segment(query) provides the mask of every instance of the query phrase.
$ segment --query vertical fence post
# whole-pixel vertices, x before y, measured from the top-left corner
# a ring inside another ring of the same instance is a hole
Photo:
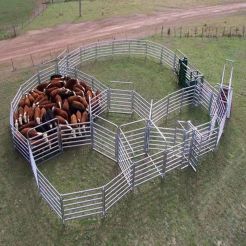
[[[116,131],[115,138],[115,158],[117,163],[119,163],[119,148],[120,134],[120,128],[118,127]]]
[[[189,81],[188,82],[190,87],[190,82],[192,81],[193,77],[193,71],[190,71],[190,76]]]
[[[212,105],[214,96],[213,92],[210,97],[209,106],[208,111],[209,109],[209,114],[211,117]]]
[[[135,164],[133,161],[131,168],[131,182],[132,180],[131,187],[132,185],[131,190],[134,191],[135,183]]]
[[[62,221],[63,225],[65,225],[65,221],[64,210],[63,201],[63,197],[64,196],[60,195],[60,199],[61,211]]]
[[[105,205],[105,186],[102,186],[102,214],[104,218],[106,214]]]
[[[179,110],[181,114],[181,110],[183,105],[183,102],[185,90],[183,87],[182,91],[182,95],[180,103],[180,110]]]
[[[169,106],[170,96],[168,96],[167,100],[166,113],[166,122],[168,118],[169,109]]]
[[[37,166],[34,158],[33,155],[30,141],[29,140],[27,141],[29,156],[29,161],[31,165],[31,166],[35,179],[36,182],[39,189],[38,175]]]
[[[134,96],[135,94],[133,89],[131,92],[131,111],[133,117],[134,109]]]
[[[58,140],[60,152],[64,152],[63,151],[62,136],[61,129],[58,121],[57,130],[58,136]]]
[[[43,186],[42,182],[40,182],[40,174],[38,169],[37,172],[37,178],[38,182],[37,180],[38,184],[38,190],[41,200],[43,197],[41,187],[42,186]]]
[[[37,78],[39,85],[41,83],[40,74],[40,69],[38,65]]]
[[[197,130],[193,129],[192,132],[191,142],[189,146],[189,151],[188,162],[189,164],[196,173],[197,158],[195,157],[193,151],[194,153],[194,146],[196,131]],[[193,163],[192,161],[193,159]],[[193,157],[195,158],[192,158]]]
[[[92,111],[90,111],[90,123],[91,137],[91,144],[93,150],[94,148],[94,125]]]
[[[150,105],[150,110],[148,119],[151,120],[152,120],[153,110],[153,100],[152,98]]]
[[[146,126],[145,129],[144,144],[144,150],[145,154],[147,154],[149,150],[149,146],[150,130],[150,120],[147,120]]]
[[[162,46],[160,59],[160,64],[163,64],[162,60],[163,58],[163,48]]]
[[[195,131],[193,128],[192,132],[191,141],[189,145],[189,148],[188,161],[190,161],[192,153],[193,148],[193,144],[195,136]]]
[[[218,147],[219,139],[219,137],[220,127],[217,127],[217,134],[215,144],[213,151],[215,150],[216,151]]]
[[[193,91],[192,104],[194,106],[196,106],[196,103],[197,93],[198,95],[197,91],[198,87],[197,86],[197,82],[196,85],[193,86]]]
[[[173,71],[176,72],[176,59],[177,57],[175,52],[174,54],[173,67]]]
[[[11,57],[12,70],[13,71],[17,70],[16,69],[14,66],[14,63],[12,58]]]
[[[33,68],[35,64],[34,63],[33,59],[32,54],[30,54],[30,58],[32,63]]]
[[[111,88],[108,88],[107,93],[107,110],[109,114],[110,107],[111,93]]]
[[[198,104],[199,106],[201,103],[201,98],[202,94],[203,82],[204,78],[205,77],[201,76],[200,77],[199,85],[200,85],[199,89]]]
[[[182,153],[183,151],[182,161],[181,165],[183,165],[186,157],[186,142],[188,138],[188,135],[186,130],[184,130],[183,137],[183,148]]]

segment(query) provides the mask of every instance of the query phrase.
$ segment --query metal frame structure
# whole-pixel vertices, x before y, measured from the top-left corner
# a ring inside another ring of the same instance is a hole
[[[174,52],[159,44],[143,40],[115,40],[111,42],[96,43],[81,47],[69,53],[63,53],[58,58],[56,64],[38,72],[21,86],[11,103],[10,114],[10,124],[13,142],[14,146],[30,164],[41,196],[64,223],[69,220],[99,215],[104,217],[110,208],[136,187],[156,177],[163,177],[169,172],[176,169],[182,169],[190,166],[195,171],[202,156],[216,149],[224,129],[226,120],[230,115],[232,96],[232,83],[233,68],[232,64],[229,83],[225,86],[223,74],[221,85],[215,87],[208,83],[200,72],[191,65],[187,65],[186,72],[186,79],[188,84],[192,81],[194,85],[176,91],[156,102],[148,102],[138,93],[131,88],[127,90],[115,89],[106,86],[94,77],[83,72],[76,68],[79,64],[98,59],[102,57],[112,57],[116,55],[140,55],[166,65],[178,74],[179,68],[179,60],[184,56]],[[21,97],[40,83],[46,82],[53,73],[73,76],[87,82],[93,89],[101,92],[96,99],[90,101],[90,121],[84,124],[70,125],[65,127],[56,123],[57,127],[47,132],[47,141],[33,138],[25,138],[15,127],[13,121],[13,114]],[[56,189],[39,170],[37,164],[62,153],[64,148],[89,145],[96,151],[116,162],[121,170],[120,174],[101,187],[63,194]],[[188,105],[199,105],[207,110],[211,121],[195,127],[191,122],[178,121],[175,128],[158,127],[159,122],[173,112],[178,112]],[[102,117],[104,112],[113,112],[130,114],[134,113],[140,116],[139,120],[119,126]],[[227,102],[225,103],[223,94],[226,86],[227,93]]]

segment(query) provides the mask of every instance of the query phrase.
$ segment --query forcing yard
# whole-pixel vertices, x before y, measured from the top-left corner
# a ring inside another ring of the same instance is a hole
[[[189,169],[168,175],[163,183],[157,179],[145,184],[135,191],[134,195],[129,196],[112,209],[105,221],[96,220],[74,221],[67,228],[63,229],[56,218],[43,201],[38,197],[31,172],[25,161],[13,150],[9,135],[6,129],[8,125],[8,113],[9,103],[19,86],[30,74],[29,72],[15,73],[10,77],[3,77],[1,83],[1,95],[5,102],[1,122],[1,179],[4,183],[0,187],[2,201],[0,210],[2,224],[0,242],[4,244],[17,244],[20,237],[29,245],[35,240],[45,244],[50,244],[54,241],[61,244],[97,244],[108,245],[117,243],[121,245],[138,244],[202,244],[243,244],[245,232],[245,174],[245,152],[244,123],[246,119],[245,110],[245,69],[245,40],[235,39],[206,40],[196,39],[190,39],[184,40],[173,39],[165,41],[167,45],[180,48],[205,75],[208,80],[214,83],[218,83],[225,57],[237,60],[235,67],[233,112],[218,150],[205,158],[202,162],[196,174]],[[104,81],[115,80],[129,80],[135,82],[136,90],[148,97],[160,99],[161,95],[176,90],[176,82],[171,72],[149,61],[145,64],[143,60],[130,58],[118,58],[113,61],[98,62],[82,68]],[[54,182],[66,186],[66,181],[70,180],[71,172],[75,173],[79,163],[78,158],[84,158],[91,150],[86,150],[78,154],[77,149],[69,151],[57,159],[43,165],[44,172],[55,173]],[[104,178],[114,174],[118,171],[112,168],[110,163],[105,163],[106,170],[101,170],[102,166],[96,166],[88,176],[88,180],[95,180],[95,184],[104,182]],[[198,120],[202,114],[198,111],[194,114],[183,112],[181,116],[177,115],[177,119],[185,119]],[[88,187],[92,184],[86,182],[87,173],[81,173],[84,177],[80,186]],[[88,167],[92,167],[95,162],[94,157],[89,161],[86,156]],[[158,84],[155,89],[148,87],[148,81]],[[154,40],[164,42],[158,37],[153,37]],[[75,170],[70,172],[69,165]],[[207,121],[205,116],[201,120]],[[99,175],[92,175],[98,171]],[[101,159],[100,155],[95,157]],[[102,163],[106,162],[101,158]]]
[[[132,86],[120,85],[120,89],[133,89],[149,101],[152,99],[156,101],[179,89],[176,77],[170,68],[152,61],[132,55],[132,57],[125,56],[121,57],[108,58],[80,66],[79,69],[89,74],[92,74],[106,85],[114,88],[116,87],[110,80],[130,81],[134,82]],[[120,173],[120,169],[115,162],[90,149],[89,146],[66,151],[58,157],[40,165],[40,170],[56,188],[60,192],[67,193],[101,186],[107,183]],[[195,107],[191,106],[182,110],[181,113],[174,113],[169,116],[167,121],[163,120],[159,125],[165,127],[176,127],[176,120],[191,120],[193,124],[198,125],[209,121],[208,113],[200,107]],[[141,119],[135,114],[129,115],[110,113],[103,113],[101,116],[110,121],[120,126],[120,125]],[[96,122],[101,125],[105,124],[100,119]]]

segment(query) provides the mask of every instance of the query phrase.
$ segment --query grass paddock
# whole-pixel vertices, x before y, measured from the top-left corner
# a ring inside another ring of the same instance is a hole
[[[56,216],[38,194],[30,167],[13,148],[9,131],[9,105],[19,86],[32,75],[33,71],[28,70],[18,71],[1,76],[0,81],[1,88],[0,95],[2,99],[0,125],[0,178],[1,182],[0,189],[0,214],[1,220],[0,245],[31,245],[35,242],[42,245],[139,245],[244,245],[245,241],[246,173],[245,159],[246,155],[245,123],[246,119],[246,86],[245,82],[246,40],[237,38],[233,39],[166,39],[156,36],[151,38],[173,49],[180,48],[204,74],[209,81],[213,83],[219,82],[223,63],[225,58],[236,59],[233,85],[234,93],[232,117],[228,122],[220,145],[217,151],[208,155],[202,161],[196,174],[189,168],[184,170],[171,173],[164,180],[156,179],[142,186],[133,194],[127,196],[112,209],[105,220],[94,219],[73,221],[64,228]],[[110,80],[115,79],[110,76]]]

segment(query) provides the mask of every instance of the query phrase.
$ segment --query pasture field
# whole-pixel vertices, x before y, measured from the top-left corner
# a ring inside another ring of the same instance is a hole
[[[89,65],[81,66],[80,69],[90,74],[93,74],[107,85],[114,87],[109,81],[114,80],[133,81],[135,90],[141,94],[150,102],[151,99],[159,100],[168,94],[180,88],[177,85],[176,77],[171,70],[152,61],[141,58],[120,56],[96,62],[89,63]],[[63,155],[53,159],[46,164],[41,165],[40,169],[54,186],[61,192],[67,193],[74,191],[98,187],[108,182],[120,172],[114,162],[93,151],[86,147],[81,150],[66,150]],[[209,119],[207,113],[200,108],[192,107],[182,110],[182,114],[171,114],[167,122],[164,119],[160,124],[175,127],[176,119],[192,120],[193,124],[206,123]],[[102,116],[118,125],[141,119],[136,115],[127,115],[104,113]],[[123,85],[123,89],[130,89]],[[101,121],[101,126],[105,123]]]
[[[2,100],[0,127],[0,195],[1,199],[0,208],[0,245],[33,245],[33,241],[40,245],[244,245],[246,229],[246,168],[245,164],[246,152],[245,126],[246,116],[246,85],[245,81],[246,51],[246,39],[231,38],[207,39],[191,38],[187,39],[169,38],[164,39],[158,36],[152,36],[152,40],[159,42],[173,49],[178,48],[187,54],[193,64],[202,71],[210,83],[218,83],[225,58],[235,59],[234,94],[232,118],[228,121],[225,134],[217,151],[207,156],[201,163],[196,174],[190,168],[168,174],[164,181],[156,179],[138,188],[134,193],[129,195],[115,206],[104,220],[91,219],[74,221],[63,227],[57,217],[51,211],[44,201],[39,197],[31,170],[27,164],[13,148],[8,128],[9,123],[9,104],[20,84],[28,78],[34,72],[30,70],[17,71],[10,74],[2,75],[0,79],[0,96]],[[151,98],[148,93],[151,89],[152,97],[158,97],[174,89],[169,83],[173,76],[158,65],[154,65],[149,61],[145,63],[142,59],[123,58],[121,62],[116,59],[112,61],[97,62],[83,69],[94,74],[100,79],[107,81],[117,79],[136,81],[136,87]],[[64,182],[74,171],[69,172],[69,165],[73,169],[78,161],[74,160],[74,155],[84,155],[77,150],[68,151],[66,156],[57,158],[60,166],[64,161],[64,168],[59,171],[62,178],[56,182]],[[147,81],[156,82],[158,87],[152,90],[148,85]],[[51,164],[55,171],[57,164],[53,161],[43,165],[44,170]],[[99,182],[110,173],[106,172],[98,175]],[[146,80],[137,78],[142,74],[147,76]],[[182,117],[187,117],[186,111]],[[83,171],[80,175],[87,175]],[[192,118],[194,113],[190,112]]]
[[[152,1],[146,0],[133,0],[135,1],[123,0],[120,1],[116,0],[92,0],[82,0],[82,17],[79,17],[79,6],[77,1],[65,2],[60,1],[55,1],[54,0],[55,4],[50,4],[48,8],[44,12],[41,16],[37,17],[31,24],[26,27],[27,30],[31,30],[44,28],[66,23],[77,23],[82,21],[86,21],[99,20],[112,17],[116,17],[132,15],[137,14],[150,14],[156,12],[166,11],[179,8],[184,9],[191,7],[203,5],[203,6],[220,4],[231,3],[236,3],[232,0],[221,1],[223,0],[185,0],[187,1],[179,0],[174,1],[172,0],[156,0]],[[242,0],[238,0],[235,2],[243,2]]]
[[[16,26],[21,24],[28,20],[30,17],[36,5],[37,0],[24,0],[26,1],[20,0],[1,0],[0,3],[0,39],[4,38],[6,33],[11,30],[12,32],[13,27],[11,26]]]
[[[31,14],[33,10],[33,9],[36,5],[37,0],[24,0],[26,1],[18,0],[12,0],[4,1],[6,0],[1,0],[0,3],[0,28],[4,27],[6,24],[7,26],[19,24],[27,20]]]

